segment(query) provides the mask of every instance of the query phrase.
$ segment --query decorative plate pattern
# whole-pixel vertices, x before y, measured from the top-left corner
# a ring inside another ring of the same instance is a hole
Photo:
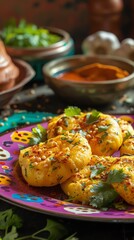
[[[24,127],[4,134],[0,136],[0,196],[2,199],[11,203],[30,210],[40,212],[42,213],[60,217],[90,221],[102,221],[125,222],[134,222],[134,206],[129,206],[128,210],[120,210],[110,209],[107,211],[102,211],[91,208],[88,206],[78,204],[70,203],[64,200],[62,191],[59,186],[48,188],[37,188],[31,187],[26,184],[21,176],[20,170],[17,164],[18,155],[20,149],[27,146],[28,138],[31,133],[31,129],[37,125],[35,124],[33,125]],[[45,123],[41,123],[41,125],[47,128],[47,122]]]

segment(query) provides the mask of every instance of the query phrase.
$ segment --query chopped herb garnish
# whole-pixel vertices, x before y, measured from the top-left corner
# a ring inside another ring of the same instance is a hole
[[[99,143],[102,143],[104,139],[109,135],[107,134],[109,133],[105,132],[104,133],[101,137],[99,141]]]
[[[119,170],[111,170],[108,174],[106,181],[100,181],[98,184],[94,184],[92,188],[91,187],[90,191],[95,194],[90,198],[90,205],[92,205],[94,207],[101,208],[105,207],[109,207],[118,196],[118,193],[116,192],[111,184],[114,183],[119,183],[123,181],[127,176],[123,171],[122,169]]]
[[[72,143],[74,141],[71,139],[66,139],[66,140],[68,143]]]
[[[86,132],[81,129],[77,131],[79,132],[77,133],[82,134],[80,135],[84,137],[88,134]]]
[[[34,168],[34,167],[33,163],[30,163],[29,166],[29,168]]]
[[[36,126],[38,127],[32,128],[32,136],[29,143],[31,145],[37,144],[41,142],[43,142],[47,140],[47,131],[44,127],[39,124]]]
[[[94,193],[96,194],[92,196],[90,200],[90,203],[92,206],[100,209],[105,207],[109,207],[112,203],[117,197],[118,195],[114,189],[111,185],[104,182],[100,182],[99,184],[92,186],[94,187],[90,190],[93,194]]]
[[[29,153],[30,152],[26,151],[23,156],[25,157],[29,155]]]
[[[91,171],[90,178],[94,178],[95,177],[104,171],[106,168],[104,165],[97,163],[99,164],[94,165],[90,167]]]
[[[108,175],[107,179],[107,183],[111,184],[114,183],[121,183],[126,177],[127,179],[127,175],[123,172],[123,169],[118,169],[120,170],[115,169],[113,170],[111,170]]]
[[[124,139],[123,137],[123,141],[127,140],[131,135],[131,134],[128,130],[125,134]]]
[[[64,126],[67,127],[68,127],[69,124],[68,121],[67,117],[65,117],[63,118],[64,122]]]
[[[76,146],[80,144],[80,140],[76,142],[72,145]]]
[[[69,117],[72,117],[76,115],[80,115],[81,111],[81,109],[77,107],[70,106],[64,110],[65,115]]]
[[[55,157],[49,157],[50,162],[51,161],[55,161],[56,160]]]
[[[75,134],[77,132],[73,129],[72,129],[68,132]]]
[[[68,137],[61,137],[61,140],[64,140],[68,142],[68,143],[72,143],[73,141],[73,139],[69,139]]]
[[[62,138],[61,136],[61,140],[67,140],[67,137],[63,136]]]
[[[92,124],[96,122],[97,122],[100,117],[100,112],[96,111],[98,110],[93,110],[92,112],[87,114],[86,117],[86,123],[88,124]]]
[[[108,130],[110,125],[105,126],[107,125],[103,126],[98,126],[98,132],[103,132],[107,130]]]

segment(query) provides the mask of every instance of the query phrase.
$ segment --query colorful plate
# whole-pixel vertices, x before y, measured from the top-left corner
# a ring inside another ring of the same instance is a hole
[[[77,204],[70,203],[64,200],[64,195],[61,190],[59,186],[55,187],[47,188],[38,188],[30,187],[25,183],[23,179],[17,162],[19,151],[23,147],[27,146],[28,138],[30,135],[31,130],[36,125],[27,126],[4,134],[0,136],[0,198],[20,207],[50,215],[65,218],[77,219],[81,220],[92,221],[97,221],[122,222],[134,222],[134,206],[128,206],[130,207],[126,210],[121,211],[113,209],[109,209],[108,211],[102,211],[91,208],[90,207]],[[47,127],[47,123],[41,123],[42,126]]]

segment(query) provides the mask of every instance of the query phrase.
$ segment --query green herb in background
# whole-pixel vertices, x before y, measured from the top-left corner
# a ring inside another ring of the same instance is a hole
[[[17,230],[20,228],[22,228],[22,220],[17,214],[13,213],[12,209],[7,209],[9,210],[1,211],[0,214],[0,240],[21,240],[28,239],[49,240],[62,240],[60,239],[67,240],[77,240],[79,239],[74,236],[76,235],[75,233],[69,236],[68,237],[69,234],[67,228],[65,227],[60,223],[59,222],[48,219],[47,222],[47,224],[43,227],[45,228],[40,229],[32,234],[23,236],[19,236],[19,234]],[[46,239],[46,233],[48,237]]]
[[[9,209],[5,211],[1,211],[0,214],[0,230],[2,230],[2,236],[0,236],[0,239],[5,240],[12,240],[17,239],[18,236],[17,229],[22,227],[22,222],[21,218],[17,215],[13,213],[12,209]]]
[[[47,47],[61,40],[61,36],[60,35],[51,33],[48,29],[38,27],[34,24],[27,23],[26,20],[23,19],[17,24],[15,19],[11,19],[1,31],[0,33],[0,37],[3,41],[5,45],[11,46],[14,47]]]

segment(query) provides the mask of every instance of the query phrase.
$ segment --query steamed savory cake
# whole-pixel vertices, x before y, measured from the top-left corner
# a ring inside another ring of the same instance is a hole
[[[91,149],[86,138],[82,137],[79,133],[74,134],[70,134],[72,133],[64,135],[59,135],[53,138],[49,139],[45,142],[42,142],[36,145],[31,146],[20,151],[19,159],[19,163],[21,168],[22,174],[24,178],[29,185],[36,186],[53,186],[62,183],[70,177],[76,172],[77,172],[89,163],[89,157],[91,154]]]

